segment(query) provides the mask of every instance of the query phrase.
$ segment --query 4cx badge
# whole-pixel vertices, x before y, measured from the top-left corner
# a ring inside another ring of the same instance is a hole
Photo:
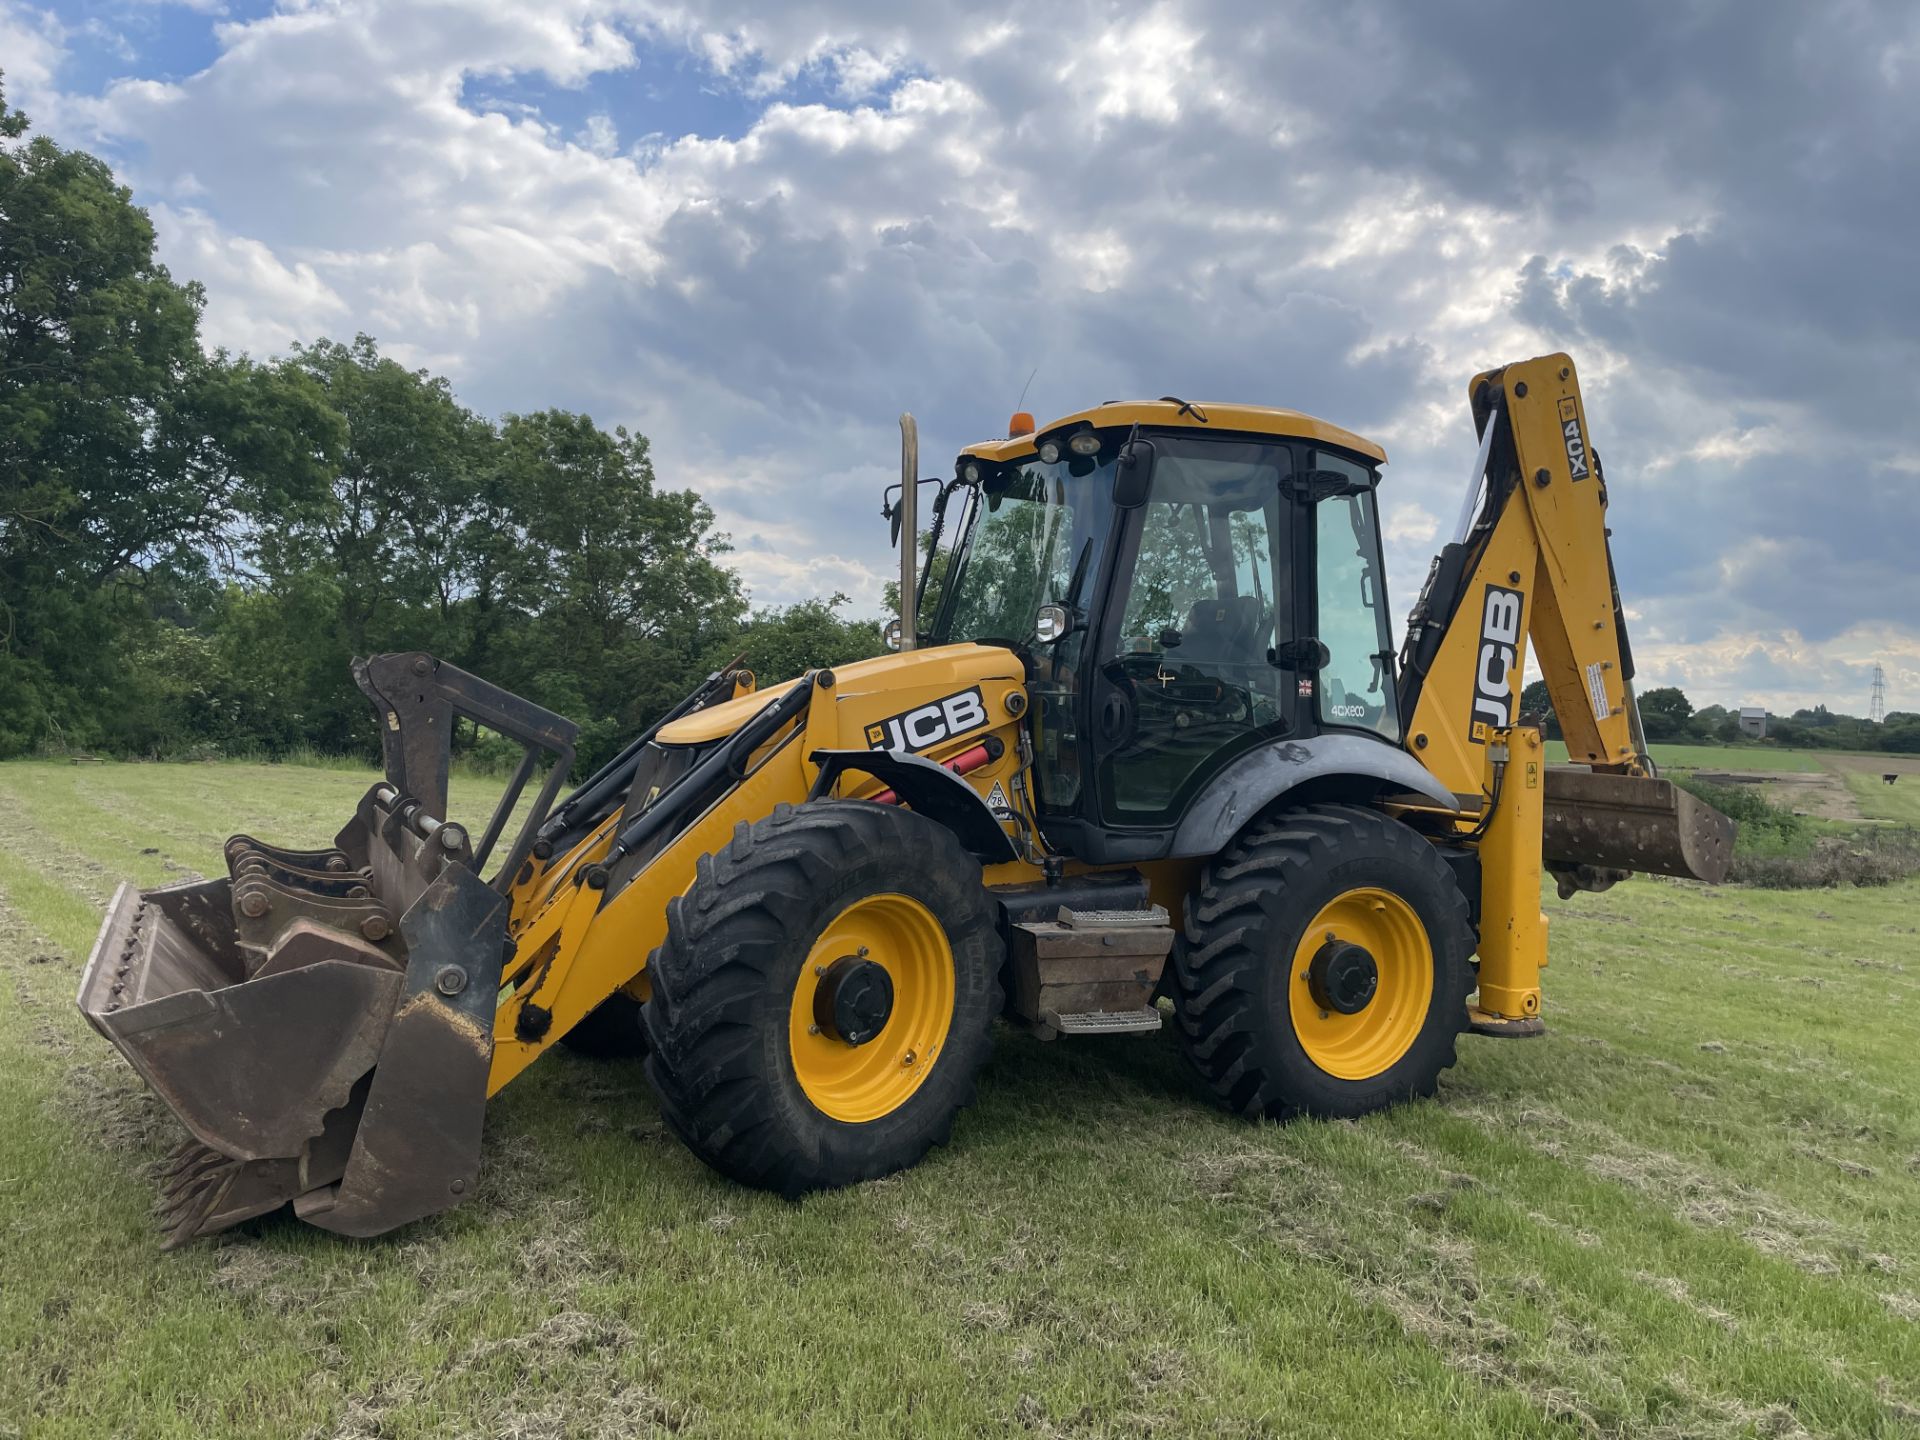
[[[1576,480],[1589,477],[1587,450],[1581,430],[1576,401],[1571,396],[1560,400],[1558,410],[1569,467],[1571,479]]]
[[[864,733],[870,749],[922,751],[950,738],[985,725],[988,717],[980,687],[976,687],[920,706],[866,726]]]

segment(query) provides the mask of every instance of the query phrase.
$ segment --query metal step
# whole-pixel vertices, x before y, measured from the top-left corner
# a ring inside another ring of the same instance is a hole
[[[1062,1035],[1151,1033],[1161,1029],[1163,1021],[1162,1013],[1157,1007],[1147,1006],[1136,1010],[1118,1011],[1088,1011],[1063,1014],[1047,1010],[1042,1016],[1042,1022]]]
[[[1063,906],[1058,910],[1056,923],[1062,927],[1076,930],[1107,929],[1159,928],[1168,926],[1168,914],[1163,907],[1155,905],[1145,909],[1121,910],[1117,909],[1077,910]]]

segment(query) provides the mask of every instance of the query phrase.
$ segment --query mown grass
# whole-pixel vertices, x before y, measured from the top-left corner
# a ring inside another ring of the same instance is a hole
[[[101,906],[120,877],[155,884],[217,865],[219,840],[235,828],[302,843],[330,835],[369,776],[285,767],[0,765],[0,966],[12,991],[0,1013],[1,1435],[306,1436],[925,1435],[1688,1436],[1920,1434],[1920,1103],[1911,1075],[1920,1028],[1920,883],[1869,891],[1770,893],[1641,880],[1549,909],[1555,930],[1544,1041],[1467,1040],[1439,1100],[1349,1124],[1244,1125],[1198,1100],[1167,1037],[1044,1045],[1008,1033],[951,1145],[910,1174],[789,1204],[719,1181],[667,1136],[637,1067],[550,1056],[492,1104],[482,1192],[466,1207],[379,1241],[354,1244],[278,1219],[166,1256],[155,1249],[143,1171],[173,1138],[170,1122],[70,1002]]]
[[[1662,768],[1815,773],[1822,768],[1818,752],[1783,749],[1765,745],[1675,744],[1662,742],[1649,746],[1654,761]],[[1566,763],[1568,756],[1564,741],[1546,741],[1549,763]]]
[[[1886,784],[1880,771],[1870,766],[1843,768],[1841,773],[1862,814],[1871,819],[1920,825],[1920,773],[1907,772],[1893,785]],[[1890,774],[1893,768],[1890,764],[1887,769]]]

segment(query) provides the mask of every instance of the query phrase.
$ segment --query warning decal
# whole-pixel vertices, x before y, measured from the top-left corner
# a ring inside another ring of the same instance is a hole
[[[996,780],[986,799],[986,804],[996,820],[1004,822],[1012,820],[1013,814],[1007,795],[1001,782]]]
[[[1585,673],[1595,721],[1604,721],[1610,716],[1611,710],[1604,684],[1603,669],[1601,662],[1595,662],[1586,666]]]

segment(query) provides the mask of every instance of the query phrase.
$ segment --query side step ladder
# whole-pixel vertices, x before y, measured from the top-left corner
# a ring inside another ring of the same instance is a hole
[[[1136,910],[1078,910],[1062,906],[1053,920],[1010,925],[1014,991],[1010,1009],[1044,1040],[1063,1035],[1149,1034],[1162,1028],[1162,1016],[1152,999],[1175,936],[1165,909],[1157,906]]]

